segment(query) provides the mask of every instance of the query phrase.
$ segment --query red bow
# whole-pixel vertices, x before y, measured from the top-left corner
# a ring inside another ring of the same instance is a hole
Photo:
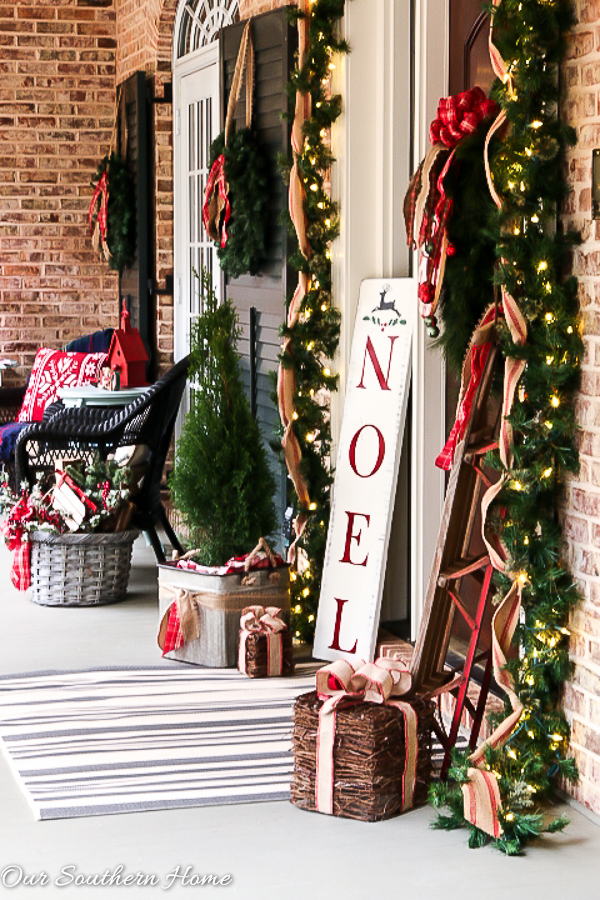
[[[451,150],[464,138],[473,133],[482,120],[497,114],[499,107],[492,99],[488,98],[482,89],[477,86],[468,91],[464,91],[455,96],[441,98],[438,105],[438,113],[437,118],[433,120],[430,126],[430,142],[433,144],[441,142]]]
[[[202,214],[204,226],[209,236],[215,240],[219,239],[217,232],[220,232],[220,247],[224,248],[228,239],[226,227],[231,215],[231,209],[228,197],[228,187],[225,176],[225,157],[222,153],[212,165],[206,186]],[[217,216],[217,221],[213,223],[211,205],[215,188],[217,188],[219,200]],[[223,223],[219,226],[218,220],[221,209],[224,209]]]
[[[93,222],[94,213],[98,200],[100,200],[100,206],[97,217],[97,223],[99,227],[102,241],[106,242],[107,226],[108,195],[108,180],[107,171],[105,170],[102,175],[96,186],[89,210],[89,223],[90,235],[92,235],[94,230],[94,220]]]

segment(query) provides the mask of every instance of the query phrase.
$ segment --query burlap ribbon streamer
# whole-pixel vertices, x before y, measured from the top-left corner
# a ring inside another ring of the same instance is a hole
[[[293,350],[293,337],[289,333],[282,342],[281,357],[288,365],[281,363],[278,370],[277,387],[278,406],[283,429],[282,446],[287,468],[298,498],[300,512],[294,523],[296,537],[288,550],[288,561],[294,563],[296,545],[305,528],[310,500],[308,488],[300,470],[302,454],[299,442],[293,430],[296,383],[294,370],[292,366]],[[293,162],[290,174],[289,197],[289,210],[302,255],[307,259],[310,253],[310,246],[307,237],[307,225],[305,205],[305,193],[297,161],[305,148],[304,123],[310,115],[310,94],[296,91],[295,112],[291,135]],[[287,327],[291,333],[298,321],[303,301],[310,287],[310,278],[305,272],[299,272],[298,283],[288,310]],[[298,68],[302,69],[309,47],[309,30],[310,0],[303,0],[299,3],[303,16],[298,21]]]
[[[246,673],[246,645],[248,638],[251,634],[265,635],[267,642],[267,676],[281,676],[283,669],[282,638],[281,633],[286,630],[286,625],[280,617],[281,609],[277,607],[265,607],[258,605],[244,607],[240,621],[240,638],[238,668],[242,673]]]
[[[322,813],[333,814],[334,788],[334,748],[336,712],[341,708],[366,702],[391,705],[399,709],[404,717],[405,741],[405,766],[403,776],[402,801],[402,812],[413,806],[418,754],[418,721],[416,712],[411,705],[396,698],[407,693],[411,685],[411,675],[400,660],[380,658],[373,663],[365,663],[362,659],[352,663],[345,660],[338,660],[318,670],[316,674],[316,687],[318,695],[324,702],[320,710],[317,741],[316,778],[316,809]]]
[[[513,711],[468,759],[473,765],[468,771],[470,781],[463,786],[465,819],[495,838],[503,834],[499,820],[500,796],[496,775],[485,769],[485,752],[487,747],[500,747],[509,737],[521,716],[523,707],[514,689],[514,681],[505,666],[514,631],[519,620],[521,604],[521,582],[517,579],[495,612],[492,624],[492,648],[494,676],[507,694]],[[482,499],[482,534],[492,565],[499,571],[506,572],[508,567],[505,554],[499,553],[486,534],[486,520],[489,506],[505,485],[513,460],[512,451],[512,428],[507,420],[512,408],[516,388],[525,367],[525,361],[507,358],[505,362],[502,420],[499,444],[499,452],[506,471],[499,481],[488,489]],[[502,305],[505,319],[514,343],[524,345],[527,333],[526,323],[514,299],[502,288]],[[490,57],[495,74],[503,80],[509,92],[513,89],[510,73],[493,40],[494,12],[492,12],[489,41]],[[499,209],[503,202],[494,188],[488,154],[491,138],[505,124],[506,116],[502,111],[491,127],[485,143],[485,168],[491,194]],[[499,6],[500,0],[493,0],[493,7]]]
[[[225,156],[222,154],[217,157],[212,166],[206,184],[202,214],[204,227],[212,240],[220,243],[221,248],[225,247],[228,239],[227,224],[231,216],[231,208],[229,198],[229,187],[226,176],[225,165]],[[236,61],[232,83],[229,95],[224,134],[225,148],[232,132],[235,113],[245,75],[246,95],[246,127],[250,128],[252,120],[254,76],[254,52],[250,28],[251,18],[244,27]]]

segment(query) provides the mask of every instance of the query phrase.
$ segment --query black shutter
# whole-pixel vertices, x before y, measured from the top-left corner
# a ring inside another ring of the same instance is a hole
[[[290,123],[281,117],[288,109],[286,86],[293,63],[296,46],[296,29],[288,21],[285,8],[253,18],[251,27],[255,53],[255,80],[253,126],[268,163],[269,177],[269,215],[267,233],[267,255],[260,275],[225,280],[225,291],[237,309],[242,332],[239,347],[246,390],[266,444],[271,441],[279,420],[278,412],[271,398],[273,383],[270,373],[276,371],[280,346],[279,329],[284,319],[287,293],[298,277],[288,266],[288,239],[284,216],[287,205],[287,188],[279,169],[279,157],[290,152]],[[238,50],[245,22],[224,28],[220,35],[222,126]],[[270,451],[272,466],[278,481],[277,505],[282,522],[286,503],[286,481],[284,468],[279,458]],[[243,88],[235,117],[237,127],[245,126],[245,93]]]
[[[118,124],[118,150],[127,163],[135,185],[136,205],[136,256],[131,266],[122,271],[119,281],[119,293],[121,300],[126,299],[131,316],[132,325],[138,328],[150,356],[154,343],[154,330],[151,326],[153,319],[151,311],[149,283],[149,206],[150,191],[149,168],[149,136],[145,73],[141,71],[133,74],[121,86],[120,106]]]

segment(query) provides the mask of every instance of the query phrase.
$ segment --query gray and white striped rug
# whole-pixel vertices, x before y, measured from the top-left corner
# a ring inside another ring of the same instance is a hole
[[[102,669],[84,672],[27,674],[0,678],[0,734],[3,750],[37,819],[49,819],[185,807],[288,799],[292,762],[290,739],[293,703],[296,696],[314,687],[315,664],[301,664],[293,678],[251,680],[235,671],[184,667],[136,669]]]

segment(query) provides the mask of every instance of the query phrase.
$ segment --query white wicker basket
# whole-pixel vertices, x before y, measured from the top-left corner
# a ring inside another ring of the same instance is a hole
[[[32,599],[36,604],[54,606],[93,606],[121,601],[126,595],[131,565],[132,546],[139,533],[136,529],[114,533],[76,533],[58,534],[39,531],[31,533],[31,573]]]

